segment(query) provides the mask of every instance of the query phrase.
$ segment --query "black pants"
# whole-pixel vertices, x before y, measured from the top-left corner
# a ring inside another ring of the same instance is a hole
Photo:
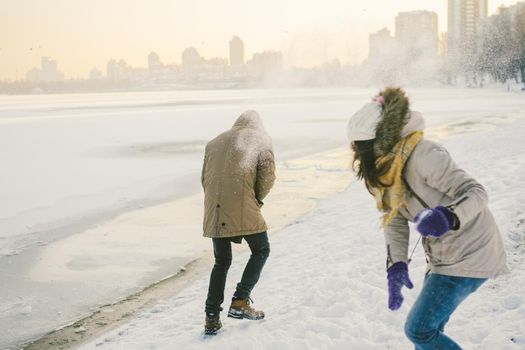
[[[224,293],[227,274],[232,261],[231,238],[213,238],[213,245],[214,249],[215,263],[211,273],[210,281],[205,311],[208,313],[219,313],[222,309],[221,305],[224,300]],[[243,273],[241,281],[237,285],[234,295],[235,298],[249,298],[251,292],[258,281],[265,263],[270,253],[270,247],[266,231],[258,234],[249,235],[241,237],[247,241],[252,253]]]

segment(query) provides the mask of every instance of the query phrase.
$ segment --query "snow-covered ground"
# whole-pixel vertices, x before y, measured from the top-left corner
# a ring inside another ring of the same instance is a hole
[[[268,316],[262,321],[242,321],[223,317],[224,330],[217,337],[203,338],[203,306],[207,289],[208,276],[204,276],[177,296],[159,303],[125,325],[84,346],[83,350],[106,349],[266,349],[278,350],[301,349],[410,349],[410,345],[403,335],[403,324],[408,310],[421,288],[425,263],[422,248],[417,250],[409,270],[416,287],[412,290],[404,290],[406,301],[400,310],[392,312],[387,309],[387,298],[383,238],[378,226],[378,215],[372,199],[361,183],[353,182],[346,191],[321,201],[317,208],[293,224],[271,235],[272,251],[259,284],[252,295],[255,307],[263,309]],[[447,332],[466,349],[525,349],[525,197],[522,192],[525,187],[525,110],[518,114],[488,118],[472,118],[430,131],[428,137],[439,137],[459,164],[487,187],[491,206],[500,227],[508,250],[508,263],[512,273],[486,283],[458,309],[448,324]],[[235,257],[228,281],[226,295],[231,295],[249,254],[246,250]],[[418,233],[411,236],[413,245]]]
[[[6,347],[31,338],[87,314],[99,305],[125,296],[177,271],[180,266],[209,250],[209,242],[200,238],[201,208],[199,175],[204,143],[228,127],[243,110],[251,108],[260,112],[275,143],[281,181],[272,195],[275,205],[266,209],[274,228],[281,226],[312,205],[312,199],[321,198],[349,184],[343,165],[333,171],[332,156],[317,152],[346,146],[345,131],[347,118],[374,94],[376,90],[318,89],[293,90],[206,91],[33,96],[0,96],[0,285],[0,347]],[[480,135],[494,128],[491,124],[505,125],[522,115],[525,103],[523,94],[484,90],[438,89],[408,89],[415,108],[423,112],[437,136],[446,137],[455,132],[475,132]],[[464,120],[485,120],[484,124],[466,123],[450,127],[444,125]],[[278,242],[280,236],[292,236],[295,225],[273,237]],[[486,173],[499,170],[488,163]],[[274,244],[272,258],[280,251]],[[290,198],[299,201],[289,205]]]

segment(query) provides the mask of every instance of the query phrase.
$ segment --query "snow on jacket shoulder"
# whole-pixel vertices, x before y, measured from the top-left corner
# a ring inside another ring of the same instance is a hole
[[[387,247],[388,265],[400,261],[408,261],[409,228],[408,221],[413,222],[416,215],[426,207],[433,208],[440,205],[452,207],[460,222],[459,229],[450,231],[438,238],[430,237],[423,238],[423,244],[427,258],[429,270],[435,273],[454,276],[481,278],[492,278],[508,271],[506,264],[506,256],[501,235],[494,219],[487,205],[488,200],[486,192],[482,185],[457,166],[445,148],[434,142],[423,139],[415,148],[404,169],[404,179],[408,183],[407,196],[407,207],[402,209],[385,229],[385,239]]]

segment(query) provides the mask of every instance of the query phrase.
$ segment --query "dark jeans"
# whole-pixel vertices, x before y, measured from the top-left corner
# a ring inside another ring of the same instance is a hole
[[[224,300],[224,293],[227,274],[232,261],[231,238],[213,238],[213,245],[214,249],[215,263],[211,273],[210,281],[205,311],[208,313],[219,313],[222,309],[221,305]],[[244,270],[241,281],[237,285],[234,295],[235,298],[249,298],[251,292],[258,281],[265,263],[270,253],[270,247],[266,231],[258,234],[243,236],[244,240],[246,240],[251,250],[251,256]]]
[[[415,303],[412,307],[407,318],[405,325],[405,333],[408,338],[414,345],[416,350],[438,349],[449,350],[461,350],[460,346],[444,334],[444,328],[450,317],[455,310],[469,295],[477,290],[486,280],[482,278],[474,278],[458,277],[435,274],[426,274],[423,288]]]

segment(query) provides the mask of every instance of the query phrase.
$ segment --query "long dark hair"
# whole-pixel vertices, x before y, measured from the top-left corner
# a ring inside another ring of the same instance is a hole
[[[378,168],[376,164],[376,158],[374,150],[374,139],[371,140],[357,141],[352,142],[352,149],[354,152],[354,156],[352,164],[352,167],[355,172],[358,179],[363,179],[369,192],[372,193],[371,188],[385,187],[389,187],[393,184],[386,184],[380,181],[380,177],[387,173],[393,160],[387,161]]]

